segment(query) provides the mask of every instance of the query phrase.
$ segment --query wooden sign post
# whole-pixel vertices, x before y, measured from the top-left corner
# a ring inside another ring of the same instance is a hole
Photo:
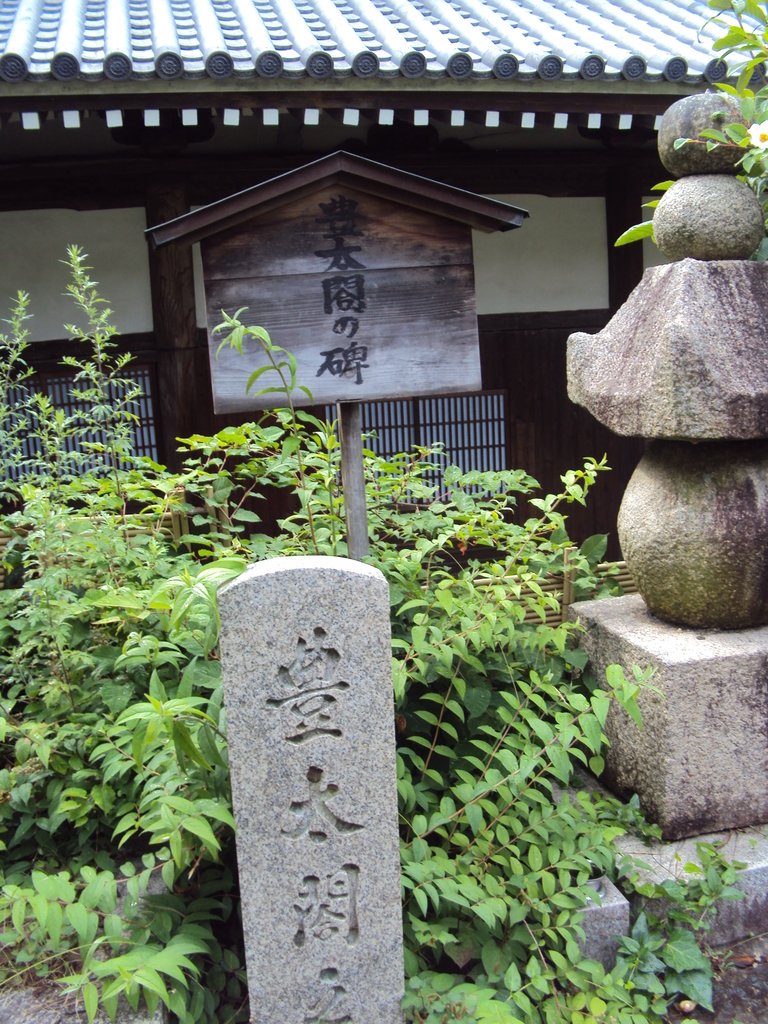
[[[222,309],[230,314],[245,307],[241,321],[266,328],[275,343],[291,351],[297,362],[297,381],[311,390],[311,399],[297,390],[294,405],[338,403],[341,430],[343,479],[350,556],[362,559],[369,551],[363,480],[360,401],[465,392],[481,389],[471,230],[506,230],[521,225],[526,211],[344,153],[338,153],[148,231],[154,244],[201,240],[209,334],[222,321]],[[275,395],[248,395],[245,381],[265,359],[256,342],[241,355],[226,348],[215,358],[219,339],[211,337],[211,376],[216,413],[247,412],[276,405]]]
[[[361,406],[359,402],[341,402],[336,405],[340,431],[342,468],[342,486],[344,495],[348,553],[350,558],[361,560],[367,556],[370,552],[362,443],[362,421]]]

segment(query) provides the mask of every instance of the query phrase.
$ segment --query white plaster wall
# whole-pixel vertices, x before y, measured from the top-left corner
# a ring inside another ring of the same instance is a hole
[[[142,208],[98,211],[45,210],[0,212],[0,234],[6,253],[13,254],[0,262],[0,317],[4,317],[17,290],[30,292],[34,317],[29,326],[33,341],[64,338],[63,324],[76,319],[75,309],[64,293],[68,279],[64,261],[68,245],[76,243],[86,251],[101,293],[114,309],[114,323],[123,334],[152,331],[147,244],[144,237],[145,216]],[[608,305],[607,249],[604,204],[601,198],[552,198],[536,195],[508,195],[497,197],[528,210],[530,215],[521,228],[506,232],[473,232],[478,312],[482,314],[604,308]],[[198,324],[205,325],[201,267],[196,253],[195,269]]]
[[[652,267],[669,264],[670,260],[665,257],[654,243],[648,237],[642,240],[643,254],[643,265],[645,270]],[[652,218],[654,210],[645,208],[643,210],[643,220],[647,220]],[[652,199],[658,199],[659,195],[645,197],[644,202],[648,202]]]
[[[507,232],[473,232],[477,309],[479,314],[608,308],[608,274],[605,211],[603,198],[552,198],[536,195],[504,195],[494,197],[528,210],[530,215],[521,227]],[[193,247],[194,260],[197,324],[205,328],[206,319],[202,267],[198,244]]]
[[[603,198],[553,198],[537,195],[501,195],[494,197],[528,210],[530,216],[521,227],[507,232],[473,232],[477,304],[479,314],[608,308],[608,264],[605,207]]]
[[[5,317],[14,296],[20,290],[30,293],[33,318],[29,323],[32,341],[64,339],[63,323],[78,322],[75,306],[65,294],[69,273],[63,263],[68,245],[77,244],[88,254],[88,265],[93,268],[91,275],[99,284],[99,290],[114,312],[113,322],[121,333],[151,332],[152,323],[147,244],[144,238],[145,213],[142,207],[100,211],[44,210],[0,212],[0,237],[6,257],[0,263],[0,317]]]
[[[643,249],[643,265],[644,269],[657,266],[665,265],[670,262],[660,251],[653,242],[648,239],[644,239],[642,243]]]

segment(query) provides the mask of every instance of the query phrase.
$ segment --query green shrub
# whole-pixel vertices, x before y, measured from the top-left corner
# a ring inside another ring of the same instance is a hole
[[[211,437],[181,439],[187,459],[179,475],[131,454],[132,394],[113,346],[113,328],[78,249],[70,250],[73,297],[90,325],[78,334],[86,355],[72,362],[82,409],[68,418],[30,389],[24,362],[26,298],[21,298],[4,339],[2,458],[18,458],[20,430],[36,435],[40,449],[18,482],[6,481],[7,585],[0,593],[0,849],[0,983],[53,978],[81,997],[91,1020],[100,1004],[112,1014],[121,995],[132,1005],[164,1003],[181,1024],[245,1021],[248,1016],[235,877],[233,833],[217,640],[216,589],[253,559],[295,553],[345,554],[334,428],[290,407]],[[622,963],[610,974],[580,953],[580,912],[592,894],[589,879],[616,871],[611,841],[638,817],[636,811],[577,785],[576,770],[601,771],[605,717],[613,699],[639,719],[636,698],[644,677],[628,680],[616,669],[602,688],[587,673],[577,625],[546,619],[559,600],[543,583],[568,560],[582,597],[602,587],[594,573],[606,539],[591,538],[575,551],[566,531],[566,507],[583,501],[604,464],[592,461],[564,475],[562,494],[542,496],[525,472],[470,473],[444,469],[444,493],[436,494],[428,473],[438,452],[417,451],[385,460],[366,454],[373,563],[385,573],[391,591],[407,977],[406,1016],[412,1024],[455,1022],[643,1022],[660,1020],[670,992],[636,982],[637,964]],[[258,500],[274,484],[293,489],[297,506],[274,537],[258,530]],[[295,363],[262,332],[259,337],[288,389],[295,381]],[[247,330],[230,318],[228,331]]]

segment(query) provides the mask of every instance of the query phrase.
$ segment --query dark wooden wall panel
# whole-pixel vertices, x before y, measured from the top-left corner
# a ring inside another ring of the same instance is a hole
[[[600,475],[584,509],[575,505],[568,506],[569,527],[575,539],[581,540],[594,533],[610,533],[609,557],[620,558],[615,532],[616,516],[625,487],[643,451],[644,441],[633,438],[621,438],[605,428],[586,411],[570,401],[567,394],[566,365],[566,342],[569,334],[578,330],[595,333],[608,321],[608,310],[492,315],[480,317],[481,362],[484,388],[507,388],[509,393],[510,468],[523,468],[537,479],[545,492],[560,490],[560,475],[569,469],[578,468],[589,455],[598,459],[605,453],[612,471]]]

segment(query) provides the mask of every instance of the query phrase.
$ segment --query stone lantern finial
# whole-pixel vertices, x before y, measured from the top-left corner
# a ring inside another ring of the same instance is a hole
[[[748,260],[765,234],[762,207],[750,186],[734,177],[738,171],[736,163],[743,154],[741,149],[719,146],[710,150],[700,136],[704,130],[741,119],[740,108],[733,98],[722,93],[688,96],[672,105],[664,115],[659,131],[658,144],[660,158],[666,169],[680,179],[665,193],[656,209],[653,221],[655,238],[660,251],[671,261],[688,257],[700,260]],[[676,149],[676,141],[682,138],[692,140]]]

